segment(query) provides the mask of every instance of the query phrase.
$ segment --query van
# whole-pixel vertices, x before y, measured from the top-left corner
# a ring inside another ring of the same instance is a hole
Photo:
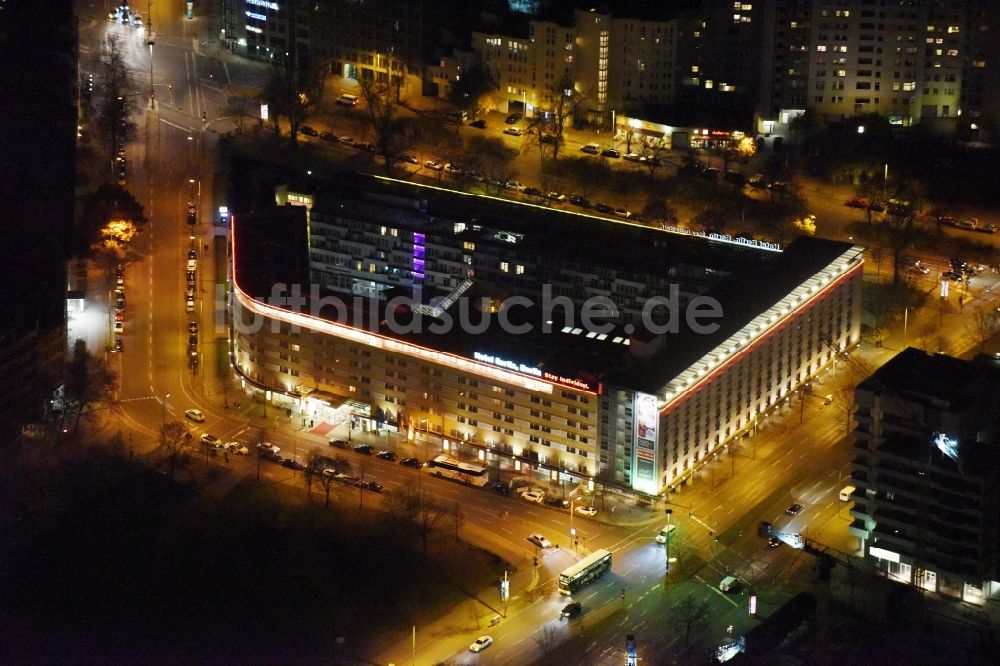
[[[850,496],[856,491],[856,487],[852,485],[848,485],[840,490],[839,495],[839,501],[850,501]]]
[[[656,535],[655,539],[657,543],[666,544],[671,535],[676,529],[676,525],[670,524],[664,526],[662,530]]]
[[[975,218],[964,218],[955,223],[955,227],[960,229],[971,230],[976,230],[979,221]]]
[[[339,105],[350,106],[352,107],[357,105],[358,101],[358,97],[354,95],[348,94],[343,94],[337,98],[336,103]]]
[[[725,593],[735,592],[740,587],[740,580],[732,576],[728,576],[723,578],[719,585],[719,590]]]

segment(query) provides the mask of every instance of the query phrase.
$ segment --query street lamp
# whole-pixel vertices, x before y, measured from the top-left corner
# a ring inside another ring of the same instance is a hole
[[[171,395],[170,393],[166,393],[161,404],[161,445],[165,444],[165,427],[166,407],[167,401]]]
[[[671,533],[670,526],[670,520],[673,510],[668,507],[665,511],[667,518],[667,533],[665,541],[665,559],[666,561],[665,568],[667,574],[670,570],[670,563],[669,546]]]
[[[570,532],[571,540],[572,540],[574,548],[574,553],[577,553],[577,549],[576,544],[577,544],[576,533],[576,529],[571,527]]]

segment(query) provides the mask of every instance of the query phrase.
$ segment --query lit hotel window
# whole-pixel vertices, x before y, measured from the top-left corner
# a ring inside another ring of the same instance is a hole
[[[500,264],[500,270],[504,272],[509,272],[509,263],[505,261],[501,261]]]
[[[516,274],[520,275],[524,274],[524,270],[525,270],[523,265],[516,265]]]

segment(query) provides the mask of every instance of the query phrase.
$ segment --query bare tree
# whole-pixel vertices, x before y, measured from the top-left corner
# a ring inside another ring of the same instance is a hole
[[[567,71],[557,84],[549,86],[543,91],[542,104],[548,115],[536,115],[536,119],[533,123],[536,129],[535,139],[539,142],[539,147],[547,146],[549,150],[540,150],[543,160],[546,153],[550,153],[553,161],[557,161],[561,149],[565,142],[565,131],[577,112],[585,102],[587,98],[575,90],[572,80]],[[543,136],[551,137],[542,144]]]
[[[179,421],[171,421],[162,425],[160,429],[164,457],[171,480],[175,477],[176,471],[184,466],[189,458],[187,450],[192,438],[186,425]]]
[[[101,60],[98,84],[99,88],[98,112],[96,123],[98,131],[105,141],[109,160],[114,156],[117,149],[123,146],[136,135],[136,123],[131,119],[136,110],[135,96],[136,92],[130,72],[124,60],[124,54],[117,35],[110,35],[107,40]]]
[[[74,354],[74,358],[68,368],[65,396],[68,409],[64,414],[75,414],[72,430],[77,430],[81,418],[95,413],[110,406],[113,391],[118,382],[117,374],[108,364],[104,357],[91,357],[84,346],[77,344]]]
[[[553,627],[551,623],[547,622],[531,636],[539,648],[546,657],[550,656],[553,652],[557,644],[557,630]]]
[[[986,308],[977,308],[971,322],[967,325],[969,334],[975,342],[979,351],[982,352],[986,344],[996,336],[1000,331],[1000,313],[996,309]]]
[[[246,119],[252,117],[252,106],[250,101],[242,96],[232,96],[227,99],[227,104],[226,113],[235,120],[237,127],[237,132],[241,134],[243,133]]]
[[[456,501],[452,506],[449,516],[452,521],[454,529],[454,537],[458,542],[459,538],[459,530],[465,519],[465,515],[460,506]]]
[[[399,106],[399,89],[389,77],[381,79],[359,79],[362,95],[365,101],[366,120],[374,135],[376,143],[376,153],[383,157],[386,174],[391,174],[396,158],[403,151],[399,141],[406,135],[405,129],[408,124],[396,113]]]
[[[291,144],[294,149],[297,145],[297,136],[300,126],[308,115],[321,100],[326,80],[326,70],[325,63],[301,63],[297,57],[275,59],[261,97],[269,106],[269,112],[274,118],[276,130],[280,132],[279,123],[282,116],[289,122]]]
[[[439,523],[449,513],[446,508],[423,497],[421,493],[412,484],[390,491],[382,496],[382,502],[393,524],[411,530],[421,539],[422,549],[422,556],[426,556],[427,545],[430,538],[439,528]]]
[[[685,645],[690,644],[692,634],[703,629],[707,624],[710,614],[710,609],[705,601],[696,598],[691,594],[687,594],[675,607],[675,612],[672,619],[674,624],[681,635]]]

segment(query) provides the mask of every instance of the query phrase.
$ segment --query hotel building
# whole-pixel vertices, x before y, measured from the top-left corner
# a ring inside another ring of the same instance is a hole
[[[859,538],[862,552],[892,579],[980,604],[1000,591],[1000,460],[997,450],[1000,419],[997,397],[1000,387],[1000,367],[995,359],[962,360],[909,348],[892,359],[855,389],[857,408],[852,482],[854,486],[851,533]]]
[[[232,225],[231,302],[233,364],[249,387],[309,418],[342,423],[348,415],[358,427],[397,431],[452,452],[553,478],[591,480],[651,496],[690,478],[715,450],[754,427],[757,419],[859,339],[862,248],[832,241],[803,237],[783,251],[771,244],[693,235],[376,178],[330,184],[307,208],[235,216]],[[274,284],[302,284],[303,307],[272,297]]]

